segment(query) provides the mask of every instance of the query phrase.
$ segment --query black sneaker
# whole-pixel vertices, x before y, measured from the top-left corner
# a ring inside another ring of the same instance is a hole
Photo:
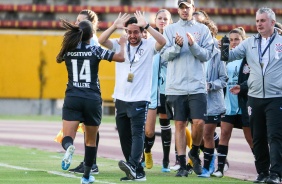
[[[82,162],[75,168],[67,170],[71,173],[84,174],[84,162]],[[98,166],[95,164],[94,163],[91,169],[91,173],[95,174],[99,174]]]
[[[120,169],[125,172],[127,177],[132,180],[134,180],[136,177],[136,169],[129,163],[125,162],[121,160],[120,160],[118,164]]]
[[[270,173],[270,175],[266,181],[267,184],[280,184],[281,180],[281,179],[278,174],[274,173]]]
[[[146,181],[146,176],[144,171],[140,172],[136,172],[136,177],[134,181]]]
[[[127,177],[124,177],[120,178],[120,181],[134,181],[130,179],[126,176]]]
[[[262,172],[257,176],[256,181],[255,179],[253,183],[265,183],[267,180],[269,176],[269,175]]]
[[[186,165],[186,169],[188,172],[188,174],[192,174],[193,172],[193,168],[189,163]]]
[[[176,176],[177,177],[188,177],[188,171],[186,169],[182,168],[180,168],[177,173]]]
[[[71,173],[85,174],[84,173],[84,163],[82,162],[75,168],[67,170]]]
[[[99,170],[97,165],[95,164],[93,164],[91,169],[91,173],[95,174],[99,174]]]
[[[193,164],[193,168],[194,172],[198,175],[201,175],[202,173],[201,159],[200,161],[199,156],[200,155],[194,156],[192,155],[190,151],[189,151],[188,155],[191,160],[192,160]]]

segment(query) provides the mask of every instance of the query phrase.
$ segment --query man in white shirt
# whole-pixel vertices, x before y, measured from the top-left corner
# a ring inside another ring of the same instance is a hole
[[[140,159],[143,151],[144,139],[144,129],[150,96],[151,89],[152,59],[156,52],[162,49],[166,42],[163,36],[149,25],[140,11],[136,11],[135,16],[130,18],[128,14],[121,15],[120,14],[111,27],[110,27],[100,35],[99,40],[100,44],[110,49],[118,51],[120,47],[117,39],[109,39],[110,35],[117,29],[125,29],[128,36],[128,41],[126,45],[125,63],[116,65],[116,80],[113,98],[117,101],[115,102],[116,112],[116,123],[120,139],[122,150],[126,160],[126,162],[121,160],[119,164],[120,169],[126,173],[127,177],[120,179],[125,180],[145,181],[146,179],[145,173],[140,163]],[[142,39],[142,33],[145,28],[148,31],[154,39]]]

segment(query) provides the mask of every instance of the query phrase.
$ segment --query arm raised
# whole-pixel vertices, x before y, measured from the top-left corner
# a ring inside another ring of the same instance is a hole
[[[145,19],[144,15],[144,11],[142,14],[140,11],[136,11],[136,13],[134,13],[135,16],[137,20],[137,24],[134,24],[140,27],[146,28],[147,30],[156,41],[155,49],[158,51],[162,49],[166,43],[166,41],[162,34],[157,31],[150,26],[150,24],[148,27],[148,24]]]
[[[113,56],[113,60],[117,62],[124,62],[125,58],[124,57],[124,50],[127,39],[127,36],[126,35],[122,35],[120,38],[118,43],[120,44],[120,50],[119,52],[114,54]]]
[[[112,26],[111,26],[101,34],[98,40],[100,44],[108,48],[108,49],[112,49],[113,48],[113,44],[112,43],[109,39],[110,35],[117,29],[125,29],[124,24],[125,26],[125,22],[130,18],[130,15],[126,13],[122,15],[120,12],[118,17],[114,22]]]

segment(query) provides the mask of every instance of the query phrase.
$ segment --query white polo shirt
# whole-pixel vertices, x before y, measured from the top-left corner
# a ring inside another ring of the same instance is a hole
[[[126,43],[125,54],[125,61],[121,63],[116,62],[115,75],[115,87],[114,91],[113,98],[116,99],[128,102],[143,101],[150,101],[151,86],[152,80],[152,63],[154,54],[156,54],[155,45],[156,41],[152,38],[147,39],[142,39],[142,44],[137,51],[139,45],[135,46],[130,46],[130,58],[129,60],[128,48],[128,42]],[[117,39],[111,39],[113,46],[113,51],[119,52],[120,46],[117,41]],[[134,76],[132,82],[128,82],[128,76],[131,72]],[[134,56],[136,56],[134,60],[131,65],[131,62],[129,62],[133,60]],[[130,70],[130,64],[131,68]]]

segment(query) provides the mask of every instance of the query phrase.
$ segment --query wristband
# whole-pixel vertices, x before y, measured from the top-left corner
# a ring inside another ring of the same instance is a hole
[[[149,22],[144,28],[144,29],[148,29],[150,25]]]

